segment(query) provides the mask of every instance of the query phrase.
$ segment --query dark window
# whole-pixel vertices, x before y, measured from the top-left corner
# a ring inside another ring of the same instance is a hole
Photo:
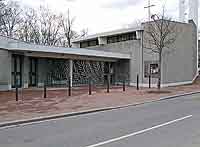
[[[105,74],[109,74],[109,64],[110,63],[106,62],[104,64],[104,72]]]
[[[122,35],[109,36],[107,37],[107,41],[108,45],[110,43],[122,42],[125,41],[132,40],[136,39],[136,32],[131,32],[133,33],[120,34]]]
[[[99,45],[98,39],[94,39],[96,40],[92,40],[81,42],[80,43],[80,47],[83,48],[90,47],[91,46],[95,46]]]
[[[19,87],[23,86],[22,85],[22,62],[23,56],[19,55],[12,55],[12,88]]]
[[[150,64],[150,74],[156,76],[154,75],[158,75],[158,64]]]
[[[98,45],[98,40],[91,40],[93,41],[89,41],[89,46],[94,46]]]
[[[155,60],[154,63],[147,61],[144,63],[144,77],[148,77],[150,74],[152,78],[157,78],[158,76],[158,63],[155,63]]]
[[[146,63],[144,65],[144,77],[148,77],[150,73],[149,70],[150,72],[149,68],[149,64],[147,63]]]
[[[88,43],[88,41],[84,41],[86,42],[81,42],[80,45],[81,48],[84,48],[89,46]]]
[[[30,58],[30,59],[29,63],[30,61],[29,66],[30,66],[29,69],[30,67],[29,72],[29,86],[36,86],[37,84],[37,59],[35,58]]]

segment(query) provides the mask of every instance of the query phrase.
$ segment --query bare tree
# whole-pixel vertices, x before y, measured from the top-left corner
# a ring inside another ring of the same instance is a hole
[[[22,8],[17,1],[12,1],[12,0],[7,3],[4,3],[4,0],[0,0],[0,13],[0,33],[6,36],[19,39],[27,42],[31,42],[37,44],[49,45],[60,46],[71,47],[71,39],[84,36],[88,34],[88,29],[82,29],[80,33],[78,33],[73,29],[75,18],[70,16],[70,13],[69,8],[66,15],[63,14],[59,15],[53,12],[47,7],[40,6],[40,9],[38,10],[32,8],[26,7]]]
[[[131,23],[126,25],[127,28],[133,27],[131,28],[137,28],[141,26],[141,23],[144,21],[141,19],[136,19]]]
[[[72,39],[78,37],[78,36],[77,32],[73,30],[74,20],[75,22],[75,17],[71,17],[70,15],[70,11],[68,8],[67,15],[68,16],[64,16],[63,14],[62,18],[62,22],[61,20],[63,31],[65,39],[66,37],[67,45],[65,46],[69,47],[72,47],[71,40]]]
[[[34,9],[30,8],[26,8],[21,16],[22,18],[22,22],[17,31],[16,36],[19,40],[20,39],[24,41],[31,42],[38,44],[49,45],[60,45],[60,42],[63,37],[62,35],[61,22],[61,16],[59,16],[55,14],[49,9],[41,6],[39,10],[37,11]]]
[[[62,24],[61,19],[63,17],[57,15],[53,13],[52,12],[51,10],[47,8],[42,7],[40,8],[39,21],[40,37],[41,44],[48,45],[57,45],[57,44],[62,37],[61,34],[61,28]]]
[[[3,26],[2,22],[2,18],[5,14],[4,7],[5,9],[5,5],[4,0],[0,0],[0,33],[2,30]]]
[[[0,19],[5,15],[8,13],[5,13],[5,6],[6,8],[5,0],[0,0]]]
[[[152,52],[158,55],[158,82],[157,84],[159,90],[161,86],[161,71],[162,67],[161,66],[162,64],[163,50],[167,50],[170,51],[175,41],[177,36],[177,32],[176,23],[172,21],[171,20],[171,19],[164,16],[164,12],[162,16],[154,15],[152,15],[151,18],[153,21],[147,23],[147,25],[145,25],[146,37],[145,39],[146,41],[144,48],[148,49]]]
[[[16,37],[21,40],[28,42],[30,42],[38,44],[40,43],[40,38],[39,27],[38,18],[37,14],[35,10],[31,8],[24,8],[25,11],[24,12],[22,16],[22,22],[17,32]]]
[[[84,29],[83,28],[80,32],[79,36],[77,37],[84,37],[88,35],[88,28]]]
[[[5,6],[6,8],[5,0],[0,0],[0,18],[5,15],[4,10]]]
[[[12,37],[14,36],[16,32],[18,27],[19,27],[21,22],[22,22],[21,16],[20,16],[22,12],[22,10],[17,2],[11,1],[10,0],[6,6],[5,6],[3,11],[4,15],[1,18],[1,32],[2,34],[7,36]]]

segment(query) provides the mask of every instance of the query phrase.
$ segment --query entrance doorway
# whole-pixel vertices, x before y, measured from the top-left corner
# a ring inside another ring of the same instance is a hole
[[[35,58],[30,58],[30,59],[29,63],[30,61],[29,66],[30,64],[29,69],[29,86],[32,86],[30,87],[38,85],[37,84],[37,59]]]
[[[115,82],[114,77],[114,64],[111,62],[105,62],[104,65],[104,84],[107,84],[108,80],[108,76],[110,76],[110,80],[109,78],[110,81],[110,84],[113,84],[113,86]]]
[[[24,56],[15,54],[13,55],[12,56],[12,88],[21,87],[22,85],[22,61],[23,57]]]

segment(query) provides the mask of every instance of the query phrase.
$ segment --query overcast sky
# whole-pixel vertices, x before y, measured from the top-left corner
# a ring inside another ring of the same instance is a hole
[[[21,0],[23,4],[27,5],[31,5],[33,7],[37,7],[40,5],[45,5],[57,12],[66,12],[69,7],[71,15],[76,17],[75,24],[75,30],[79,30],[83,28],[89,28],[89,34],[112,30],[115,29],[125,27],[129,24],[133,23],[138,20],[144,20],[148,18],[148,10],[143,8],[148,5],[148,0]],[[168,15],[174,18],[178,18],[178,0],[151,0],[151,4],[157,5],[151,9],[152,14],[161,12],[161,8],[163,4],[165,4],[166,10]]]

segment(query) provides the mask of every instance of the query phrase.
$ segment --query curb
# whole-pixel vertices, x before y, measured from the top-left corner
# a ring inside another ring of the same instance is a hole
[[[170,96],[163,97],[159,99],[159,101],[164,100],[171,99],[183,96],[191,95],[195,94],[199,94],[200,92],[200,91],[195,91],[197,92],[191,92],[180,94],[178,94]]]
[[[188,95],[199,94],[200,92],[200,91],[196,91],[198,92],[192,92],[181,94],[174,95],[170,96],[163,97],[157,100],[153,100],[140,103],[131,104],[119,106],[109,107],[101,108],[97,109],[93,109],[87,110],[76,112],[65,113],[53,115],[41,117],[37,117],[30,119],[25,119],[13,121],[9,121],[0,123],[0,128],[9,127],[14,127],[19,126],[25,124],[37,122],[51,120],[61,118],[67,117],[80,115],[87,114],[91,113],[100,112],[111,110],[120,109],[120,108],[124,108],[132,106],[142,105],[144,104],[156,102],[166,100]]]

